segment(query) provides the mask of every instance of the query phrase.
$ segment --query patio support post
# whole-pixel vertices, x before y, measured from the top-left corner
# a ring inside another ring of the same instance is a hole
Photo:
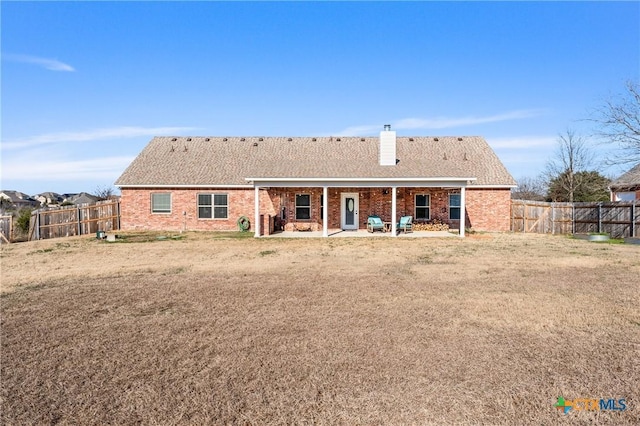
[[[392,202],[391,223],[392,223],[391,228],[392,236],[395,237],[397,236],[396,231],[397,233],[397,217],[396,219],[397,211],[397,207],[396,203],[397,199],[397,189],[394,185],[392,188]]]
[[[324,237],[328,237],[328,212],[329,208],[328,203],[328,187],[324,185],[323,190],[323,215],[322,219],[323,223],[323,231],[322,236]]]
[[[461,187],[460,196],[460,228],[459,233],[460,237],[464,237],[465,235],[465,225],[466,219],[465,221],[466,213],[465,215],[466,208],[465,191],[466,187]]]
[[[259,186],[256,185],[254,191],[255,192],[254,199],[254,207],[255,211],[254,224],[255,232],[254,237],[260,237],[260,213],[259,209],[260,205],[259,194]]]

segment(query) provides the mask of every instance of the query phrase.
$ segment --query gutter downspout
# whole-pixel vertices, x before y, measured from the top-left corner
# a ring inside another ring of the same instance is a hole
[[[256,185],[254,191],[254,208],[255,212],[254,223],[255,232],[254,237],[258,238],[259,236],[260,238],[260,214],[259,207],[260,209],[259,191],[259,187],[260,186]]]

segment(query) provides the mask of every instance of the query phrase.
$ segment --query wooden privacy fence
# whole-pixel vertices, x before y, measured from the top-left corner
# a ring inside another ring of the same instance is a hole
[[[2,215],[0,218],[0,244],[5,243],[9,243],[13,236],[12,231],[13,233],[13,217],[10,215]]]
[[[569,234],[606,233],[613,238],[634,237],[640,236],[640,207],[636,201],[624,202],[596,202],[562,203],[542,202],[522,200],[511,200],[511,230],[515,232],[536,233]]]
[[[120,202],[108,200],[91,204],[87,204],[43,210],[35,210],[31,216],[29,235],[29,240],[34,240],[81,235],[94,234],[98,231],[111,231],[120,229]]]

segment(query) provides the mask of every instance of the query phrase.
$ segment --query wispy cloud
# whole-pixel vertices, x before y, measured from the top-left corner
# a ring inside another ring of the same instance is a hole
[[[68,159],[56,159],[38,160],[37,165],[32,158],[25,158],[13,159],[3,164],[2,180],[31,181],[42,181],[46,182],[71,180],[72,181],[84,181],[107,180],[113,182],[133,160],[133,156],[116,156],[87,159],[72,160]],[[25,170],[30,170],[26,174]]]
[[[488,142],[493,149],[520,149],[543,148],[553,148],[557,143],[557,136],[520,136],[516,137],[487,138]]]
[[[54,71],[73,72],[75,71],[75,68],[70,65],[55,59],[44,58],[35,56],[18,54],[2,54],[2,59],[14,62],[19,62],[32,64],[43,67],[43,68]]]
[[[509,112],[487,116],[444,117],[426,118],[406,118],[397,120],[390,123],[383,123],[372,125],[362,125],[349,127],[335,134],[336,136],[359,135],[375,133],[381,129],[383,124],[391,124],[393,130],[438,129],[452,128],[491,123],[522,119],[530,118],[542,115],[544,112],[541,110],[516,110]]]
[[[2,150],[8,150],[26,148],[35,146],[59,143],[80,142],[88,142],[102,140],[131,138],[145,136],[168,135],[177,135],[196,129],[192,127],[117,127],[113,128],[103,128],[77,132],[63,132],[42,134],[34,136],[3,141],[2,146]]]

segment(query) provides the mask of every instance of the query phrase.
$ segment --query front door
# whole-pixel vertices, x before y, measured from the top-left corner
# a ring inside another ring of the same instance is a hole
[[[358,227],[359,221],[358,214],[359,204],[359,193],[341,193],[341,228],[344,230],[358,230],[359,226]]]

